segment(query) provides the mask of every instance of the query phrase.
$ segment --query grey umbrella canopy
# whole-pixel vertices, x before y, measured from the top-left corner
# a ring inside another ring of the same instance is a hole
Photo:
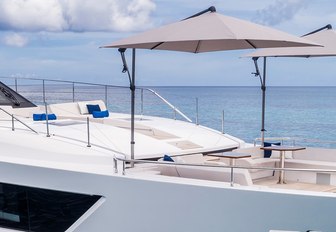
[[[263,93],[262,102],[263,100],[262,113],[262,127],[261,129],[262,133],[261,140],[263,145],[264,139],[264,135],[265,127],[264,129],[265,117],[265,107],[266,75],[266,57],[304,57],[308,58],[313,57],[317,57],[336,56],[336,31],[331,28],[333,27],[329,24],[325,26],[301,37],[311,41],[323,45],[319,47],[297,47],[273,48],[269,48],[261,49],[249,54],[248,54],[243,57],[253,57],[257,70],[255,74],[261,78],[261,76],[258,70],[257,61],[259,57],[264,57],[264,71],[263,76],[261,80],[261,85]]]
[[[101,47],[104,48],[119,48],[124,65],[123,72],[127,72],[130,81],[131,97],[131,158],[134,159],[134,119],[135,85],[135,49],[167,50],[197,53],[204,52],[232,50],[277,47],[310,46],[320,46],[317,44],[306,40],[277,30],[242,20],[216,13],[215,6],[210,8],[197,14],[178,22],[167,25],[138,34],[112,43]],[[126,48],[132,48],[132,75],[129,71],[126,62],[124,53]]]
[[[332,29],[332,27],[330,24],[313,32],[307,34],[301,37],[324,46],[320,47],[301,47],[271,48],[261,49],[244,56],[249,57],[307,57],[305,58],[313,57],[336,56],[336,31]]]
[[[132,48],[147,49],[180,51],[196,53],[215,51],[233,50],[240,49],[266,48],[273,47],[291,47],[319,45],[310,41],[267,27],[239,19],[223,15],[215,12],[213,8],[208,8],[213,11],[194,17],[188,18],[184,20],[144,32],[112,43],[102,47],[107,48]]]

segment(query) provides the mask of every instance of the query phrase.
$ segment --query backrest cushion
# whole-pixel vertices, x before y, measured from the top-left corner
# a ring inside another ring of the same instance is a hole
[[[282,145],[281,144],[280,142],[270,143],[272,142],[264,142],[264,147],[269,147],[273,145],[278,146]],[[265,149],[264,154],[264,158],[270,158],[272,154],[272,151],[266,151]]]

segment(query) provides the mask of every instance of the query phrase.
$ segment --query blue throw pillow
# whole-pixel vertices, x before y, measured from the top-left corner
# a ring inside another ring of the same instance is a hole
[[[97,103],[97,105],[92,105],[88,104],[87,106],[86,104],[89,114],[91,114],[95,111],[101,111],[100,107]]]
[[[269,147],[273,145],[275,145],[280,146],[281,144],[280,142],[272,143],[268,142],[264,142],[264,147]],[[264,158],[270,158],[272,153],[272,151],[266,151],[265,149],[264,154]]]
[[[109,113],[108,110],[104,110],[106,111],[94,111],[92,112],[93,118],[100,118],[109,117]]]
[[[168,155],[164,155],[163,160],[163,161],[174,162],[174,160]]]
[[[56,120],[57,118],[55,114],[48,114],[48,120]]]

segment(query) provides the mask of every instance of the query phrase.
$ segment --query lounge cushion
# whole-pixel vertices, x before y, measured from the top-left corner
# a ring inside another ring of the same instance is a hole
[[[93,111],[92,114],[93,118],[100,118],[109,117],[109,111],[107,110],[103,111]]]
[[[87,106],[88,112],[89,114],[93,114],[94,111],[101,111],[100,106],[97,104],[94,105],[90,104],[85,105]]]
[[[36,121],[42,121],[46,120],[46,114],[44,113],[40,114],[33,114],[33,120]],[[48,114],[48,120],[56,120],[57,118],[58,117],[54,114]]]
[[[33,114],[33,121],[41,121],[42,119],[42,114]]]
[[[279,146],[282,144],[279,142],[272,143],[268,142],[264,142],[264,147],[269,147],[273,145],[278,146]],[[270,158],[272,154],[272,151],[266,151],[265,149],[264,154],[264,158]]]

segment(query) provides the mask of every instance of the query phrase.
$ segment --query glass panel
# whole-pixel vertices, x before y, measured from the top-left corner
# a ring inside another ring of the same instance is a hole
[[[53,232],[64,231],[68,228],[86,212],[100,197],[95,195],[87,195],[50,190],[0,183],[0,227],[29,231],[42,232],[48,231]]]

